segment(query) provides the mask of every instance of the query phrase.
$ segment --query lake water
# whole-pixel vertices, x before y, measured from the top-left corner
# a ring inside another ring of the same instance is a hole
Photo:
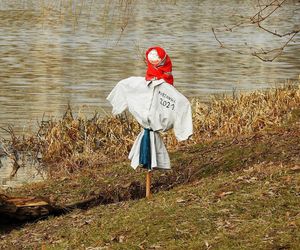
[[[12,171],[12,167],[13,163],[9,158],[5,157],[4,156],[1,160],[2,167],[0,169],[0,188],[5,189],[18,186],[23,185],[27,183],[35,182],[44,180],[44,178],[46,178],[45,172],[44,175],[42,172],[38,171],[38,169],[33,166],[29,164],[29,165],[25,167],[21,167],[13,178],[9,178]]]
[[[190,1],[130,1],[133,5],[126,5],[126,1],[63,1],[30,1],[23,0],[15,1],[0,1],[0,127],[6,127],[11,123],[18,131],[27,130],[29,126],[33,126],[44,116],[60,117],[69,102],[75,111],[81,109],[89,115],[96,111],[111,110],[105,98],[118,81],[129,76],[144,76],[145,66],[140,52],[153,45],[160,45],[166,49],[172,60],[176,88],[189,97],[199,96],[206,101],[212,94],[235,90],[247,91],[270,87],[289,79],[298,79],[300,72],[300,41],[298,34],[282,55],[271,63],[263,62],[254,57],[237,54],[220,48],[211,30],[212,26],[216,28],[236,23],[240,20],[240,15],[250,16],[257,12],[257,1],[248,0]],[[236,32],[219,34],[220,39],[227,45],[246,51],[246,43],[250,46],[261,48],[270,48],[279,46],[285,41],[251,27],[247,27]],[[290,1],[281,8],[267,24],[269,28],[282,32],[289,31],[300,25],[300,1]],[[0,171],[0,179],[7,175],[8,163]],[[0,130],[0,136],[5,136],[4,132]]]

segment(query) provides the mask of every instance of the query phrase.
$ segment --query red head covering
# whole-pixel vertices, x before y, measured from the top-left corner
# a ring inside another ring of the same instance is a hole
[[[145,75],[146,80],[151,80],[154,78],[159,79],[163,79],[168,83],[172,85],[173,85],[174,80],[172,74],[172,64],[170,59],[163,48],[159,47],[150,47],[146,52],[146,60],[148,68],[147,67],[146,77]]]

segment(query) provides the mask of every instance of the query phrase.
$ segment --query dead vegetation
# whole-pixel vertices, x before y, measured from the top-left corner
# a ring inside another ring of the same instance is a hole
[[[299,87],[296,83],[267,91],[236,95],[213,99],[211,103],[205,104],[193,99],[193,110],[195,133],[187,148],[177,144],[172,133],[165,133],[164,137],[170,149],[181,148],[171,153],[172,171],[165,172],[155,171],[153,175],[152,190],[156,194],[151,201],[142,200],[132,201],[144,197],[144,172],[131,170],[126,162],[120,162],[122,158],[126,157],[133,140],[141,128],[129,115],[101,118],[96,115],[89,120],[79,115],[75,117],[70,108],[61,120],[41,121],[38,133],[25,136],[14,136],[14,141],[7,140],[2,153],[14,149],[20,154],[24,152],[35,157],[40,164],[48,167],[54,178],[7,192],[9,196],[43,196],[60,206],[68,203],[73,208],[91,208],[84,211],[74,211],[69,214],[26,225],[18,231],[5,227],[1,239],[0,248],[40,247],[41,243],[50,248],[74,249],[80,246],[110,246],[130,248],[141,244],[146,250],[155,244],[165,248],[173,244],[199,249],[207,246],[237,249],[242,245],[251,248],[293,248],[292,238],[297,238],[299,223],[298,203],[299,189],[300,112],[299,105]],[[161,228],[165,229],[169,225],[168,229],[162,232],[158,239],[151,235],[152,242],[147,242],[144,236]],[[183,235],[179,243],[170,240]],[[106,166],[105,162],[119,161]],[[93,206],[100,204],[111,204],[106,206]],[[150,207],[154,213],[148,213]],[[193,235],[190,239],[184,235]],[[83,198],[88,204],[82,203]]]
[[[198,141],[205,137],[221,136],[247,134],[260,131],[261,130],[282,124],[289,119],[292,110],[300,108],[299,104],[300,98],[300,90],[299,85],[286,85],[281,87],[276,88],[265,91],[257,91],[238,95],[224,96],[218,99],[214,99],[209,105],[204,105],[198,100],[194,100],[193,104],[194,112],[193,118],[195,130],[194,139]]]
[[[5,131],[10,134],[10,139],[2,140],[2,146],[6,155],[12,158],[15,165],[14,174],[19,166],[26,164],[36,164],[39,168],[47,171],[50,177],[67,175],[83,168],[91,168],[118,161],[126,158],[135,138],[141,129],[137,122],[127,113],[116,117],[108,116],[103,118],[96,114],[92,118],[88,119],[80,114],[75,118],[70,106],[61,120],[41,120],[37,133],[27,135],[17,136],[11,127]],[[182,144],[193,144],[220,137],[231,137],[249,134],[285,124],[300,112],[300,91],[299,84],[295,83],[264,91],[236,94],[213,98],[210,103],[204,104],[198,99],[192,100],[194,132],[191,140]],[[162,135],[169,150],[179,149],[182,145],[177,142],[173,132],[169,132]]]
[[[140,179],[143,173],[130,170],[123,162],[95,170],[87,169],[75,178],[55,180],[51,179],[43,183],[33,184],[15,191],[15,194],[56,195],[58,200],[61,205],[68,196],[71,202],[100,193],[104,194],[108,201],[105,206],[90,206],[88,210],[76,210],[63,216],[53,217],[33,223],[26,224],[16,230],[0,224],[0,249],[33,249],[42,247],[52,249],[91,249],[103,247],[109,249],[133,249],[138,245],[142,249],[174,249],[187,247],[193,249],[215,248],[238,249],[242,246],[246,249],[296,249],[299,244],[299,193],[300,189],[299,176],[300,127],[294,123],[292,126],[257,132],[250,136],[243,136],[231,139],[220,139],[187,147],[172,153],[172,171],[154,171],[152,189],[155,194],[151,200],[141,199],[133,201],[135,191],[143,189],[144,178]]]
[[[240,136],[236,138],[219,139],[186,147],[171,153],[172,165],[172,171],[154,171],[151,189],[153,193],[157,193],[200,181],[206,178],[213,178],[225,173],[233,173],[260,166],[260,176],[269,175],[274,171],[273,166],[285,166],[298,173],[300,160],[299,155],[300,146],[299,141],[300,130],[298,125],[294,124],[288,128],[283,127],[267,131],[261,131],[250,136]],[[50,179],[44,182],[24,186],[7,192],[6,200],[18,201],[17,205],[11,204],[0,204],[0,213],[5,214],[5,218],[9,217],[16,221],[39,219],[51,215],[60,215],[78,209],[87,209],[99,205],[114,204],[120,202],[140,199],[145,196],[144,172],[141,168],[134,172],[126,163],[119,162],[98,168],[84,168],[68,177]],[[227,183],[231,189],[222,189],[215,197],[222,197],[232,193],[234,184]],[[41,202],[41,196],[43,201],[47,201],[46,208],[44,203],[39,207],[35,202]],[[240,179],[244,181],[254,181],[251,179]],[[18,204],[25,200],[25,204]]]

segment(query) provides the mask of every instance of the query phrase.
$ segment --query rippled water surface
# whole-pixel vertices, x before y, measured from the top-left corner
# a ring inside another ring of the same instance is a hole
[[[210,29],[239,21],[239,15],[254,15],[256,1],[221,0],[217,1],[136,1],[133,5],[127,6],[120,1],[0,1],[0,127],[5,127],[12,123],[18,131],[33,125],[44,116],[61,116],[69,102],[76,111],[81,107],[88,115],[96,111],[109,110],[109,105],[105,98],[113,87],[119,80],[134,75],[144,75],[145,67],[140,52],[153,45],[164,46],[173,61],[173,71],[177,88],[188,97],[199,96],[206,100],[210,94],[234,90],[249,90],[265,88],[288,79],[299,78],[300,60],[300,51],[299,34],[291,45],[287,47],[283,55],[271,63],[265,63],[254,57],[236,54],[220,48]],[[226,34],[219,34],[223,42],[231,46],[242,47],[246,42],[257,47],[277,47],[282,41],[269,34],[250,28],[245,28],[238,33]],[[298,1],[291,1],[275,15],[269,27],[283,31],[292,30],[296,24],[300,24],[300,5]],[[0,130],[0,136],[5,134]]]

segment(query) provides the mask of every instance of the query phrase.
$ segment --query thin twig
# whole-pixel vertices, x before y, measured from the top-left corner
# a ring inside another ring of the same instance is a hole
[[[262,22],[269,18],[273,14],[287,1],[285,0],[280,1],[276,0],[271,1],[269,4],[263,5],[258,1],[259,11],[252,16],[249,21],[242,21],[230,27],[225,24],[225,29],[219,29],[220,32],[232,31],[237,28],[243,28],[249,25],[257,25],[257,27],[265,32],[269,33],[280,38],[290,36],[290,38],[280,47],[266,51],[262,50],[262,52],[258,51],[253,51],[249,53],[246,53],[240,50],[231,48],[225,45],[218,37],[216,33],[216,29],[212,28],[212,31],[216,40],[219,44],[221,48],[231,51],[236,53],[245,55],[245,54],[254,56],[265,62],[270,62],[276,59],[280,55],[281,55],[284,50],[293,39],[300,31],[300,29],[296,29],[285,33],[278,33],[277,31],[273,31],[263,26]],[[270,58],[265,57],[270,55],[275,52],[277,53]],[[252,46],[247,46],[249,50],[253,50]],[[271,8],[273,7],[267,14],[263,15],[267,11]]]

